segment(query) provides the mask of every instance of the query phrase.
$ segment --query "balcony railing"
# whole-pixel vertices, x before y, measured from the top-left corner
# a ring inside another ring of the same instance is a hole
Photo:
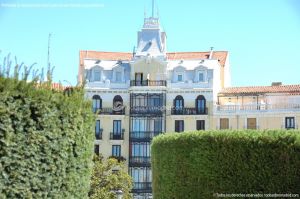
[[[133,141],[147,141],[151,140],[154,136],[160,135],[159,134],[162,132],[160,131],[134,131],[130,132],[130,139]]]
[[[105,115],[125,115],[125,107],[120,108],[122,109],[114,108],[106,108],[96,109],[98,110],[94,109],[94,112],[98,112],[98,114]]]
[[[192,108],[182,107],[184,108],[173,107],[171,111],[171,114],[174,115],[207,115],[208,113],[208,108]]]
[[[124,133],[120,133],[112,132],[110,134],[110,140],[124,140]]]
[[[127,159],[122,156],[111,156],[108,158],[113,158],[117,160],[119,161],[117,162],[127,161],[125,160]]]
[[[151,157],[143,156],[131,156],[130,159],[130,166],[150,166],[151,162]]]
[[[253,105],[217,105],[216,108],[217,111],[232,112],[248,112],[267,111],[300,111],[300,104],[255,104]]]
[[[153,81],[155,80],[140,80],[142,81],[135,80],[131,80],[130,82],[130,86],[167,86],[167,81],[163,80]]]
[[[131,190],[135,193],[143,192],[147,192],[151,193],[152,187],[152,183],[150,182],[134,182],[133,185],[133,190]]]
[[[95,136],[96,140],[102,140],[102,135],[103,129],[101,129],[97,132],[95,132]]]
[[[162,114],[164,110],[164,108],[159,106],[138,106],[134,107],[131,107],[130,110],[130,114]]]

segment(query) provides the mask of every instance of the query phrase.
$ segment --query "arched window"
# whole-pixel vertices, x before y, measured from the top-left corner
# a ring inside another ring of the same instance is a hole
[[[175,114],[181,114],[183,113],[184,105],[184,100],[182,96],[180,95],[179,95],[175,97],[174,102],[174,110]]]
[[[93,105],[93,111],[95,114],[98,110],[102,109],[102,100],[99,95],[94,95],[92,99]]]
[[[196,110],[198,114],[205,114],[206,112],[206,100],[204,96],[203,95],[199,95],[196,99]]]
[[[113,100],[113,112],[116,114],[117,113],[121,114],[123,111],[124,110],[123,101],[122,97],[120,95],[116,95]]]

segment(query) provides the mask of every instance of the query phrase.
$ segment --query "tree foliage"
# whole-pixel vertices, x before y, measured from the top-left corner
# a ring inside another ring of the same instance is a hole
[[[116,195],[115,191],[120,190],[123,192],[123,199],[131,199],[132,197],[130,193],[132,186],[132,180],[125,168],[125,163],[114,158],[110,158],[106,160],[101,156],[94,155],[94,168],[92,173],[91,184],[91,188],[89,193],[90,199],[115,199]]]
[[[173,133],[159,136],[153,139],[151,151],[152,153],[153,189],[154,199],[179,199],[218,198],[217,193],[230,194],[249,194],[290,193],[299,194],[300,186],[300,132],[288,130],[274,130],[258,131],[254,130],[236,131],[227,130],[229,131],[208,131],[184,133]]]
[[[11,62],[6,58],[0,68],[0,198],[79,198],[81,199],[88,198],[88,192],[90,188],[90,180],[92,168],[93,143],[94,139],[93,127],[95,118],[91,110],[91,103],[84,99],[84,92],[82,88],[74,88],[68,95],[64,92],[59,90],[53,90],[51,87],[51,81],[45,82],[39,81],[36,70],[32,80],[28,82],[28,76],[31,69],[24,67],[24,71],[21,78],[19,74],[21,67],[17,65],[14,69],[14,76],[10,75]]]

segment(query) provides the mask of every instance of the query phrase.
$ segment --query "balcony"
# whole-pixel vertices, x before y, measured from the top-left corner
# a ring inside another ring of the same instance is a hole
[[[95,110],[93,111],[96,112],[98,111],[98,114],[105,115],[125,115],[125,107],[121,107],[123,108],[118,109],[120,108],[103,108]]]
[[[110,134],[110,140],[124,140],[124,132],[120,133],[112,132]]]
[[[135,193],[151,193],[152,191],[152,183],[150,182],[135,182],[134,181],[133,186],[132,192]]]
[[[118,162],[120,162],[127,161],[125,160],[127,159],[122,156],[111,156],[108,158],[112,158],[118,160]]]
[[[207,107],[202,109],[193,108],[183,107],[184,108],[173,107],[171,111],[171,114],[174,115],[207,115],[208,113],[208,109]]]
[[[131,156],[130,159],[129,166],[134,167],[150,167],[151,163],[151,157],[143,156]]]
[[[160,131],[134,131],[130,132],[130,137],[131,141],[136,141],[134,142],[141,141],[149,141],[155,136],[159,135],[162,132]]]
[[[131,80],[130,82],[130,86],[167,86],[167,81],[163,80],[154,81],[152,80],[140,80],[142,81],[135,80]]]
[[[102,135],[103,129],[101,129],[97,132],[95,132],[95,136],[96,140],[102,140]]]
[[[159,106],[137,106],[135,107],[131,107],[130,112],[130,114],[143,114],[143,115],[145,114],[162,115],[164,111],[164,108]]]
[[[247,113],[252,112],[276,112],[295,111],[300,111],[300,104],[286,104],[282,103],[284,104],[263,104],[243,105],[217,105],[216,107],[216,111],[219,112],[224,112],[228,113],[232,112],[236,113],[237,112],[243,112]]]

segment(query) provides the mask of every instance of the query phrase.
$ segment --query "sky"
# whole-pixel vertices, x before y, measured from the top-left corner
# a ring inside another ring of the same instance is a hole
[[[229,56],[232,86],[246,86],[269,85],[273,82],[281,82],[285,84],[300,84],[300,0],[208,0],[167,1],[155,0],[155,13],[159,13],[161,24],[167,35],[167,47],[169,52],[188,51],[208,51],[212,46],[216,50],[229,51]],[[85,50],[131,52],[137,44],[137,32],[142,28],[145,12],[148,17],[151,13],[151,0],[43,0],[0,0],[0,63],[9,52],[12,57],[16,56],[19,63],[24,62],[27,66],[37,62],[36,68],[47,67],[48,37],[51,32],[50,47],[50,65],[55,66],[54,73],[54,81],[60,81],[66,84],[76,85],[79,61],[79,50]]]

